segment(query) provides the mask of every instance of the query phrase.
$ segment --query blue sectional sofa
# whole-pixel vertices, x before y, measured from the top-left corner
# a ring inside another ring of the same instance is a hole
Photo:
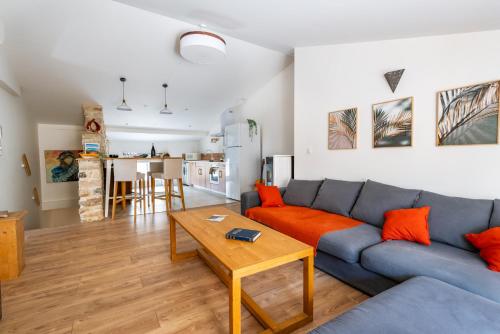
[[[420,190],[399,188],[369,180],[365,182],[351,182],[328,179],[324,181],[306,181],[292,180],[286,189],[281,189],[286,205],[306,206],[350,217],[364,223],[356,227],[324,234],[319,241],[315,261],[316,267],[372,296],[387,291],[377,299],[384,301],[391,296],[393,289],[410,289],[416,284],[428,285],[440,281],[435,289],[445,286],[457,287],[459,291],[473,293],[480,300],[486,299],[492,301],[494,306],[500,304],[500,273],[489,270],[477,251],[465,240],[464,234],[481,232],[491,227],[500,226],[500,200],[483,200],[451,197]],[[432,244],[427,246],[405,241],[390,241],[382,242],[381,235],[385,212],[389,210],[430,206],[429,227]],[[242,193],[241,202],[242,215],[248,209],[261,205],[257,192]],[[412,278],[424,276],[434,281],[424,280],[426,284]],[[500,322],[500,316],[495,319],[497,326]],[[409,284],[394,287],[402,282]],[[331,333],[326,330],[317,333]],[[364,303],[372,303],[373,298]],[[408,312],[415,312],[409,307]],[[448,314],[451,318],[455,314]]]

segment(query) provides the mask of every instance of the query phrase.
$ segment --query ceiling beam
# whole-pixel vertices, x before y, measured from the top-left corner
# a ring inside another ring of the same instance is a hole
[[[106,126],[106,131],[109,132],[143,133],[146,134],[164,134],[175,135],[198,136],[207,136],[209,132],[207,131],[191,130],[169,129],[152,128],[136,127],[112,126]]]

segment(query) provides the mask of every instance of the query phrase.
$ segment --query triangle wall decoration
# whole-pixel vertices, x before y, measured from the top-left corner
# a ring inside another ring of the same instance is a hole
[[[384,76],[386,79],[393,93],[394,93],[399,83],[405,69],[401,69],[399,70],[393,71],[385,73]]]

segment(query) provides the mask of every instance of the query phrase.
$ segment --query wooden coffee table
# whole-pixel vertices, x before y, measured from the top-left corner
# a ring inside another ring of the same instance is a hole
[[[281,233],[233,212],[225,207],[211,207],[184,211],[170,212],[170,236],[171,258],[173,262],[197,256],[204,260],[207,264],[229,289],[229,309],[230,333],[241,333],[241,302],[266,329],[263,333],[289,333],[313,320],[314,251],[312,247]],[[303,312],[283,322],[276,322],[241,288],[241,278],[298,260],[303,260]],[[176,223],[185,230],[202,246],[198,249],[181,253],[176,253]],[[225,233],[235,227],[239,227],[262,231],[261,237],[254,243],[225,239]],[[221,223],[213,223],[205,219],[214,214],[221,214],[228,215]]]

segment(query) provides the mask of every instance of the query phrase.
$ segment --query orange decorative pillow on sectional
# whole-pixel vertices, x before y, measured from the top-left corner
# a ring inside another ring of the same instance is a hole
[[[271,207],[281,207],[285,206],[280,192],[277,186],[266,186],[259,184],[255,186],[257,186],[257,190],[262,204],[260,205],[264,208]]]
[[[382,232],[382,238],[384,241],[389,240],[404,240],[411,241],[423,244],[427,246],[431,244],[428,223],[428,217],[431,208],[427,206],[422,208],[402,209],[387,211],[384,215],[385,219]]]
[[[500,272],[500,227],[495,227],[487,230],[481,233],[477,234],[466,234],[465,237],[472,245],[480,250],[480,255],[488,264],[488,268],[493,271]]]

